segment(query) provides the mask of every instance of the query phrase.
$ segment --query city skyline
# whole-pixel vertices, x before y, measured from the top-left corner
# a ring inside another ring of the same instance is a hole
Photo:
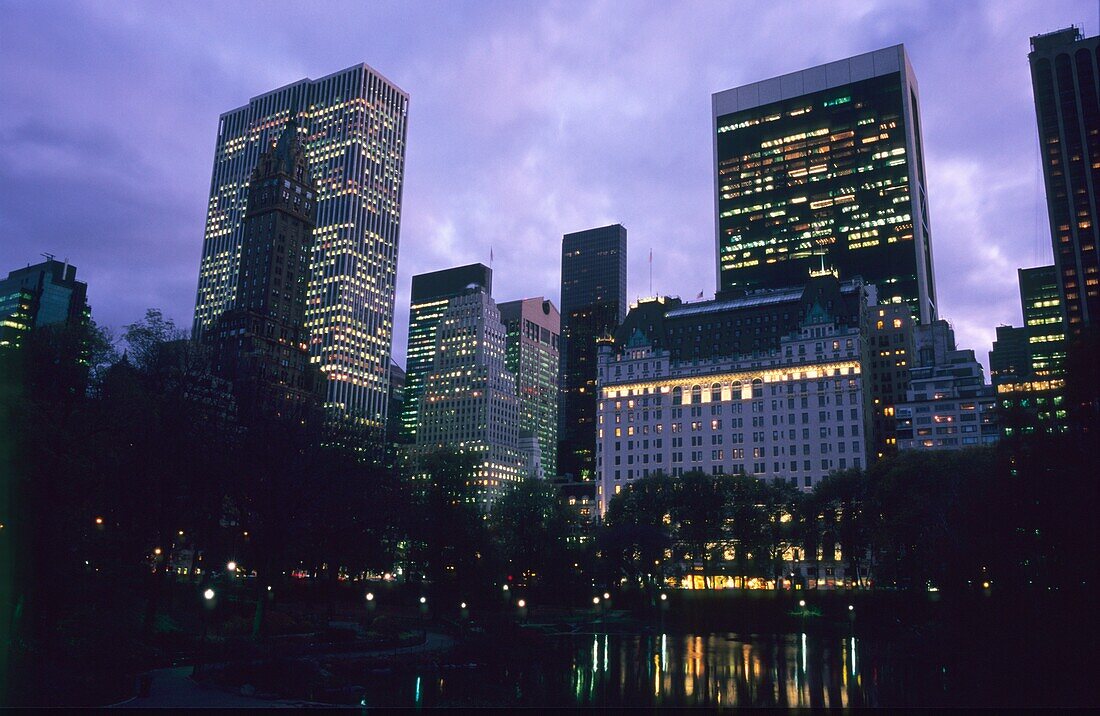
[[[2,97],[14,115],[4,131],[5,175],[5,266],[33,263],[44,250],[81,266],[97,322],[117,329],[156,306],[182,326],[190,324],[209,177],[210,131],[220,111],[303,77],[320,77],[351,64],[366,61],[409,93],[412,101],[393,353],[403,363],[411,275],[488,258],[493,251],[501,300],[541,294],[558,304],[557,239],[565,233],[619,221],[632,229],[631,300],[653,293],[690,297],[713,290],[713,281],[697,276],[701,257],[712,257],[710,93],[903,42],[921,82],[924,138],[940,315],[953,323],[961,345],[973,346],[983,361],[998,323],[1020,324],[1015,269],[1051,263],[1027,57],[1029,36],[1078,23],[1087,37],[1096,33],[1093,5],[1081,2],[1032,7],[985,4],[956,8],[946,4],[915,7],[906,19],[890,5],[819,10],[810,6],[721,10],[716,7],[683,9],[657,19],[656,5],[640,5],[632,32],[617,28],[599,54],[600,74],[583,68],[591,32],[609,31],[618,13],[594,5],[579,19],[560,6],[529,13],[498,6],[461,12],[449,19],[466,29],[464,44],[432,46],[429,16],[415,24],[390,7],[366,11],[348,6],[307,27],[288,11],[271,20],[262,45],[244,41],[230,29],[239,9],[173,20],[171,9],[137,8],[110,14],[94,6],[12,6],[4,55],[24,59],[5,63]],[[725,36],[747,14],[761,27],[793,34],[810,27],[842,30],[777,54],[759,32],[729,51]],[[33,41],[42,18],[65,39],[48,58]],[[699,47],[682,48],[665,38],[667,28],[703,27]],[[72,207],[46,215],[40,198],[75,191]],[[71,166],[94,166],[90,180],[71,186]],[[84,66],[65,62],[68,50],[104,59]],[[61,103],[82,120],[63,124],[54,118]],[[358,15],[375,22],[334,24],[333,15]],[[150,272],[142,258],[156,253],[160,269]],[[647,256],[653,247],[653,290],[649,292]],[[915,28],[964,27],[967,35]],[[144,72],[121,72],[126,63],[141,64]],[[120,111],[140,121],[119,123]],[[467,88],[458,102],[451,86]]]

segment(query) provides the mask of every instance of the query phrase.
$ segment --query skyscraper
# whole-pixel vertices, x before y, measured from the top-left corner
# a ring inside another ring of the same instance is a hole
[[[917,83],[903,46],[899,45],[713,94],[712,103],[715,168],[716,266],[719,290],[785,287],[802,283],[812,268],[833,267],[847,278],[858,276],[876,285],[880,303],[905,303],[922,323],[937,318]]]
[[[558,453],[558,471],[586,481],[595,478],[597,349],[596,338],[613,333],[626,315],[627,251],[627,230],[621,225],[616,224],[567,234],[563,237],[561,279],[561,319],[562,337],[561,366],[560,443]]]
[[[499,304],[499,310],[507,332],[506,365],[516,378],[519,405],[519,424],[521,435],[532,434],[537,440],[543,472],[556,476],[557,465],[558,413],[560,358],[560,315],[550,300],[540,297],[517,300]]]
[[[1061,433],[1070,429],[1065,401],[1064,368],[1067,338],[1057,270],[1053,265],[1018,270],[1024,327],[1020,328],[1001,326],[997,328],[997,339],[989,355],[991,374],[997,395],[1004,435],[1010,437],[1038,432]]]
[[[1072,27],[1031,38],[1030,61],[1054,258],[1067,324],[1067,334],[1072,337],[1100,318],[1100,138],[1100,103],[1097,84],[1100,79],[1100,36],[1083,38],[1078,28]]]
[[[475,474],[471,479],[474,497],[482,509],[486,509],[511,486],[526,477],[527,461],[520,450],[518,408],[515,378],[506,366],[506,331],[495,303],[484,288],[474,284],[461,294],[450,299],[435,332],[435,349],[430,370],[426,374],[422,385],[416,435],[416,452],[420,455],[447,448],[474,455],[476,462]]]
[[[406,136],[407,94],[366,65],[358,65],[314,81],[307,78],[251,99],[248,104],[223,114],[219,121],[195,312],[194,335],[200,338],[232,304],[238,287],[249,175],[261,154],[293,116],[302,128],[305,149],[316,184],[316,224],[306,297],[306,326],[310,335],[310,358],[325,377],[325,404],[330,416],[352,426],[382,429],[385,423]]]
[[[309,334],[305,327],[306,294],[316,212],[316,190],[294,118],[290,119],[275,145],[261,155],[249,180],[235,302],[203,333],[203,340],[213,347],[216,373],[233,382],[238,404],[245,414],[303,418],[319,405],[317,370],[309,362]]]
[[[399,439],[403,443],[415,443],[421,395],[425,378],[433,365],[436,347],[436,330],[443,315],[447,310],[450,299],[464,294],[470,286],[481,288],[490,296],[492,291],[492,270],[488,267],[478,263],[412,276],[409,328],[407,341],[405,382]]]
[[[86,324],[90,319],[90,309],[87,303],[87,284],[76,280],[76,267],[48,256],[46,261],[9,272],[7,279],[0,280],[0,348],[9,346],[16,347],[20,345],[25,332],[44,326],[59,325],[77,326]]]

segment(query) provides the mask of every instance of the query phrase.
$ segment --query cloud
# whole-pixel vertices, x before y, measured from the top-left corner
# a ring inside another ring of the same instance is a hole
[[[985,357],[996,323],[1020,320],[1014,268],[1050,260],[1048,228],[1036,173],[1034,113],[1026,60],[1028,37],[1093,15],[1090,2],[847,2],[827,3],[490,2],[281,4],[7,3],[0,52],[0,100],[7,116],[0,132],[0,268],[19,267],[44,250],[69,257],[89,284],[97,321],[116,326],[138,319],[147,305],[156,305],[185,326],[192,313],[217,117],[253,96],[307,76],[316,78],[364,60],[411,94],[394,353],[403,357],[411,274],[495,257],[495,294],[499,300],[541,294],[558,301],[561,234],[618,221],[628,227],[630,298],[648,294],[648,249],[654,249],[653,291],[688,296],[714,291],[713,169],[711,165],[710,94],[715,91],[904,41],[920,81],[935,261],[941,310],[955,324],[961,343]]]

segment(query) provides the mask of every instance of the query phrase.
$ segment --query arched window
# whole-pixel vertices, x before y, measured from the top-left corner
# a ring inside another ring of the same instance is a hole
[[[761,378],[755,378],[752,382],[752,398],[758,398],[763,397],[763,384]]]
[[[671,405],[682,405],[682,388],[679,386],[677,386],[672,389],[672,394]]]
[[[701,403],[701,387],[697,385],[692,387],[691,392],[691,404],[697,404]]]
[[[732,399],[738,400],[742,398],[742,385],[740,381],[734,381],[731,385],[731,395]]]
[[[711,387],[711,402],[717,402],[721,401],[722,397],[721,385],[718,383],[713,383]]]

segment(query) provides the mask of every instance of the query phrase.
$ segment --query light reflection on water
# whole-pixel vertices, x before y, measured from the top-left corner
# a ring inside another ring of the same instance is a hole
[[[813,637],[804,634],[758,637],[727,634],[679,636],[591,636],[590,648],[579,649],[571,671],[575,703],[582,705],[618,705],[793,706],[844,707],[868,704],[859,669],[857,638]]]
[[[686,635],[668,634],[630,635],[600,634],[563,637],[530,651],[512,652],[508,659],[451,667],[417,667],[378,674],[360,672],[355,678],[365,689],[364,705],[374,706],[704,706],[853,707],[877,704],[873,681],[861,674],[862,665],[877,661],[862,652],[866,645],[856,637],[802,635],[745,635],[718,633]]]

